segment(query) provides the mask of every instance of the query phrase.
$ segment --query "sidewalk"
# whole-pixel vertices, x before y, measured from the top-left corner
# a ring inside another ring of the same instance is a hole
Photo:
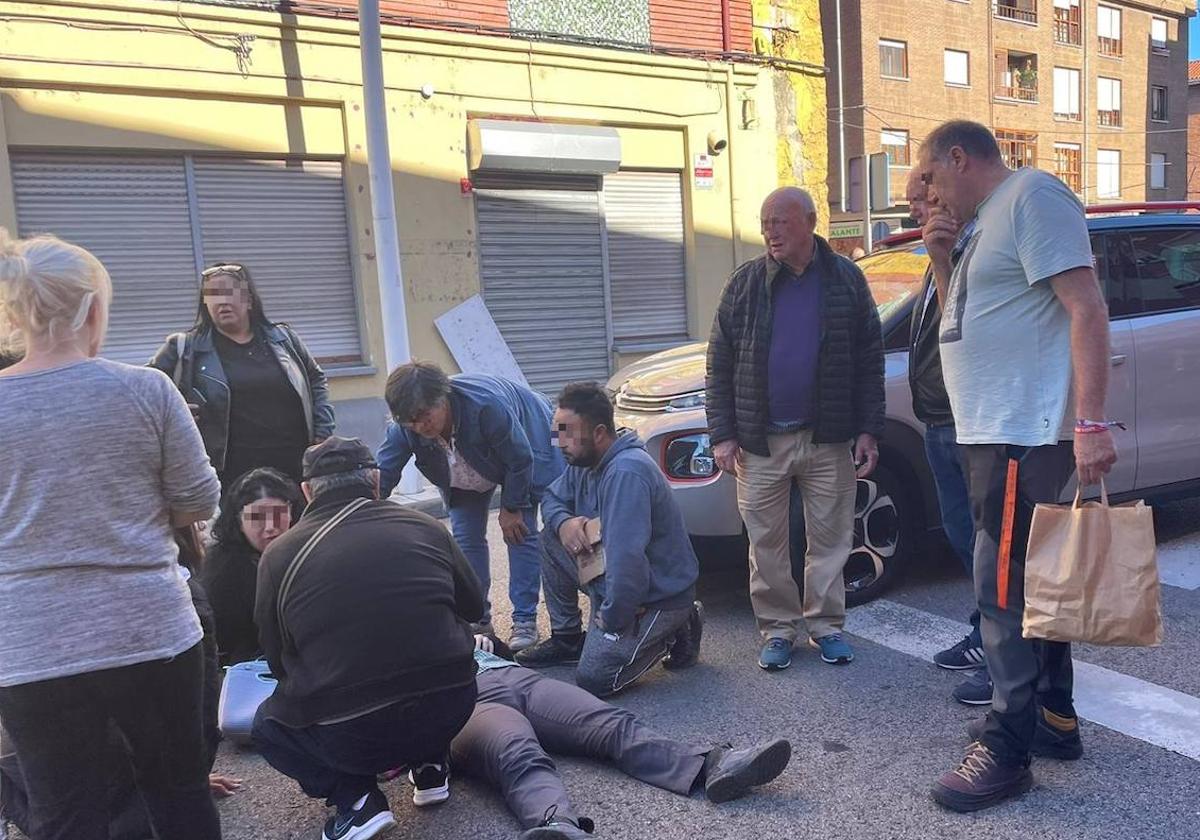
[[[435,518],[445,518],[447,514],[441,495],[436,487],[428,484],[415,494],[405,494],[400,492],[399,487],[389,496],[390,500],[404,506],[429,515]]]

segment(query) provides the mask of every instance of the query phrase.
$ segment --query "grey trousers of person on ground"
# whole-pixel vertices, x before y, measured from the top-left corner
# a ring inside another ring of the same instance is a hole
[[[709,747],[690,745],[662,736],[639,722],[631,712],[604,702],[581,689],[522,667],[507,667],[480,672],[477,679],[478,697],[473,715],[451,744],[451,759],[455,772],[482,777],[499,790],[524,830],[540,824],[552,807],[559,818],[579,819],[549,753],[590,758],[611,763],[630,777],[681,795],[687,795],[699,778]]]
[[[605,598],[605,575],[601,576],[580,587],[577,561],[566,551],[557,535],[545,528],[541,535],[543,592],[553,632],[571,634],[582,632],[582,618],[578,596],[582,590],[591,600],[591,622],[576,673],[577,684],[599,697],[609,696],[625,688],[662,660],[679,631],[689,620],[691,606],[675,609],[648,609],[639,616],[632,626],[619,633],[606,632],[596,625],[596,615]]]
[[[1070,644],[1023,638],[1024,584],[1025,558],[1034,506],[1040,503],[1056,503],[1075,466],[1071,442],[1048,446],[966,445],[962,449],[976,527],[974,580],[986,659],[994,687],[992,707],[985,726],[982,742],[1008,762],[1022,761],[1028,755],[1034,734],[1038,706],[1067,717],[1075,717],[1072,697],[1073,675]],[[1010,462],[1014,462],[1017,475],[1007,577],[1000,562]],[[1007,597],[999,596],[1003,586]]]

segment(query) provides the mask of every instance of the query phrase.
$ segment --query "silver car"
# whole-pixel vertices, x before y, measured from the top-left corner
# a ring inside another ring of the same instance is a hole
[[[1106,290],[1110,307],[1112,348],[1108,414],[1127,426],[1116,434],[1121,458],[1106,482],[1111,496],[1164,498],[1200,494],[1200,213],[1200,205],[1147,205],[1089,209],[1089,223],[1098,274]],[[883,250],[859,260],[880,311],[884,337],[887,414],[879,467],[871,477],[858,481],[854,546],[845,570],[848,604],[855,605],[879,596],[920,552],[933,546],[941,525],[934,486],[924,452],[923,425],[913,416],[907,372],[910,315],[929,260],[915,232],[888,239]],[[693,343],[644,358],[613,375],[608,387],[615,396],[618,424],[638,431],[671,483],[694,539],[729,538],[744,542],[744,528],[737,509],[735,479],[716,470],[707,433],[704,407],[705,343]],[[793,567],[803,568],[804,526],[798,503],[792,506]]]

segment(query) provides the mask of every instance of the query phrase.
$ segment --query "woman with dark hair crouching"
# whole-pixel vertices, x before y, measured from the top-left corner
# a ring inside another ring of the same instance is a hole
[[[242,474],[258,467],[274,467],[299,482],[301,458],[305,449],[334,433],[334,411],[329,401],[325,374],[296,333],[288,325],[268,320],[248,268],[234,263],[211,266],[202,273],[196,320],[190,331],[170,335],[148,364],[171,376],[191,408],[224,492]]]
[[[209,547],[204,568],[200,576],[215,617],[217,644],[221,663],[227,665],[258,658],[260,652],[254,613],[259,558],[267,546],[290,528],[300,514],[303,503],[299,488],[289,477],[275,469],[261,468],[246,473],[233,482],[226,493],[212,531],[214,541]]]

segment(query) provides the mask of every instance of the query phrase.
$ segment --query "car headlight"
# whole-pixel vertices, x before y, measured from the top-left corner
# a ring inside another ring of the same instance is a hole
[[[683,395],[672,400],[667,404],[666,411],[670,412],[691,410],[697,408],[701,408],[705,407],[705,393],[702,391]]]
[[[717,469],[711,446],[710,438],[707,433],[685,434],[670,440],[666,445],[664,469],[668,477],[679,479],[698,479],[710,477],[716,473]]]

